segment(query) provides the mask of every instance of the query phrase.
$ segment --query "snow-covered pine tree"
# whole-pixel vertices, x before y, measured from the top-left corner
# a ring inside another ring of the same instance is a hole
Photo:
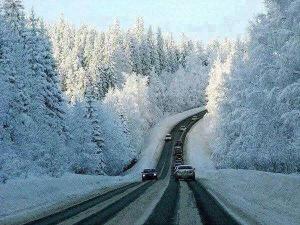
[[[90,67],[90,64],[92,60],[94,48],[95,43],[97,35],[97,31],[93,29],[88,29],[87,32],[85,45],[82,47],[84,48],[83,52],[83,66],[87,71]]]
[[[180,56],[179,60],[182,67],[185,68],[186,68],[187,61],[187,57],[192,53],[194,49],[193,42],[189,40],[188,39],[184,33],[183,33],[181,37],[180,48]]]
[[[144,36],[141,42],[139,52],[140,50],[141,67],[141,74],[145,76],[149,76],[151,72],[152,68],[151,63],[151,59],[150,50],[146,40]]]
[[[75,35],[75,33],[74,28],[69,25],[65,20],[63,16],[62,15],[58,23],[53,26],[50,26],[49,31],[52,44],[54,57],[56,60],[58,66],[58,70],[60,77],[61,88],[63,92],[67,91],[67,80],[68,74],[70,71],[71,64],[72,60],[71,55],[72,55],[70,50],[75,47],[74,46],[75,40],[74,41]]]
[[[25,19],[24,8],[21,0],[3,0],[2,6],[1,8],[1,12],[4,18],[10,26],[13,31],[17,33],[17,34],[20,38],[24,37],[25,26],[26,22]]]
[[[0,95],[0,146],[1,150],[0,165],[0,182],[4,182],[15,172],[11,171],[9,164],[13,161],[10,159],[16,158],[16,153],[13,148],[14,140],[14,129],[12,121],[11,122],[12,117],[11,113],[12,108],[11,104],[15,98],[16,89],[15,76],[15,69],[13,65],[14,60],[16,59],[13,53],[13,47],[16,47],[12,41],[14,36],[12,31],[1,15],[0,16],[0,84],[0,93],[6,93]]]
[[[166,65],[166,61],[165,46],[164,41],[161,30],[158,26],[156,37],[156,60],[155,71],[157,74],[161,74],[164,69],[165,69]]]
[[[28,114],[30,99],[28,85],[29,80],[26,76],[29,71],[26,63],[27,59],[24,50],[25,20],[23,9],[20,1],[16,0],[5,0],[2,5],[1,9],[1,13],[3,16],[3,28],[8,33],[3,35],[3,50],[2,54],[4,70],[2,71],[4,74],[4,79],[10,83],[10,87],[11,97],[8,109],[9,115],[5,123],[6,128],[9,129],[11,141],[15,144],[22,140],[22,132],[24,123],[29,120]]]
[[[179,68],[179,64],[176,52],[177,52],[176,46],[173,37],[171,33],[168,39],[166,39],[165,47],[166,45],[166,71],[171,73],[175,73],[178,69]]]
[[[92,125],[91,121],[86,116],[87,106],[85,101],[78,102],[77,100],[73,105],[69,107],[67,118],[67,124],[72,138],[69,143],[69,151],[68,158],[70,162],[70,168],[69,166],[70,171],[79,174],[93,174],[95,171],[96,160],[94,154],[97,150],[97,145],[92,142]]]
[[[149,98],[152,104],[152,106],[159,115],[158,118],[162,117],[164,113],[168,112],[166,103],[167,101],[168,103],[166,94],[167,90],[167,86],[164,83],[161,78],[161,76],[157,75],[153,70],[150,75],[149,82]]]
[[[125,49],[123,42],[123,35],[121,31],[120,25],[118,20],[117,19],[109,29],[106,35],[105,49],[104,54],[104,65],[103,69],[108,71],[114,74],[107,74],[110,75],[106,78],[111,79],[105,83],[110,83],[110,87],[119,86],[123,83],[124,79],[122,73],[129,70],[129,64],[126,58]],[[106,94],[107,90],[105,90]],[[107,73],[109,72],[104,72]]]
[[[149,51],[149,55],[150,59],[151,67],[154,67],[156,63],[156,48],[154,35],[152,29],[152,28],[153,27],[149,26],[146,36],[146,40],[148,47]]]
[[[130,71],[135,72],[133,73],[141,74],[142,67],[141,62],[140,54],[137,40],[133,34],[133,31],[129,29],[126,34],[126,44],[125,42],[126,48],[126,58],[128,59],[130,67]]]
[[[100,116],[99,111],[98,104],[95,98],[96,93],[95,93],[94,89],[94,85],[92,83],[90,78],[88,78],[87,85],[86,94],[85,92],[86,106],[86,112],[85,117],[90,121],[91,125],[92,133],[91,142],[95,145],[96,145],[95,151],[93,152],[93,156],[95,160],[96,164],[94,168],[94,173],[99,174],[104,174],[104,170],[105,166],[103,153],[104,141],[102,137],[102,133],[98,116]]]

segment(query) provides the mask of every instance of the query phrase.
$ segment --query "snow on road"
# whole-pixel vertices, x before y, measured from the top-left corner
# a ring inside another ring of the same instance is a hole
[[[115,215],[112,219],[108,221],[105,225],[113,225],[117,224],[128,225],[140,225],[144,224],[147,219],[150,215],[153,210],[160,200],[168,185],[170,178],[170,169],[165,179],[156,181],[150,188],[145,191],[145,193],[122,210]]]
[[[119,194],[115,195],[111,198],[109,198],[109,199],[83,211],[68,219],[58,224],[59,225],[72,225],[78,223],[79,223],[86,218],[95,214],[99,212],[125,196],[135,191],[143,185],[141,182],[139,185],[132,187]]]
[[[128,177],[122,177],[95,176],[85,175],[87,176],[72,174],[65,174],[64,176],[57,178],[48,177],[12,180],[8,181],[8,183],[0,185],[0,224],[19,224],[21,221],[34,219],[37,215],[41,216],[45,216],[45,213],[49,211],[56,211],[67,207],[68,206],[109,190],[113,186],[120,185],[128,183]]]
[[[145,139],[144,145],[145,147],[137,164],[124,176],[94,176],[86,175],[66,174],[59,178],[44,177],[38,178],[33,178],[10,180],[5,184],[0,184],[0,224],[6,222],[9,224],[16,224],[20,221],[31,219],[44,214],[50,210],[55,211],[61,209],[94,195],[98,192],[102,191],[103,187],[107,189],[114,186],[136,181],[140,180],[140,173],[143,168],[150,168],[155,167],[160,155],[164,142],[164,136],[179,122],[187,117],[199,112],[205,108],[201,107],[167,117],[161,121],[149,131],[149,135]]]
[[[201,218],[198,212],[195,199],[193,193],[190,189],[185,181],[180,181],[180,188],[179,199],[177,219],[176,224],[179,225],[185,225],[189,224],[198,225],[202,225],[201,220]]]
[[[249,170],[238,170],[228,169],[216,170],[210,158],[212,152],[208,145],[208,138],[212,138],[207,135],[206,129],[209,125],[207,120],[201,120],[192,128],[187,136],[185,147],[187,158],[187,162],[195,167],[196,171],[196,175],[199,180],[222,204],[232,214],[243,224],[269,224],[300,225],[300,178],[299,174],[293,174],[289,175]]]

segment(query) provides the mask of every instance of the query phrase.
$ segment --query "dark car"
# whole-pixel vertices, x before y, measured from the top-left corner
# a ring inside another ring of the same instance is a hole
[[[183,150],[181,146],[175,146],[174,149],[174,155],[181,154],[183,153]]]
[[[175,159],[177,157],[183,157],[183,154],[181,153],[176,153],[175,155]]]
[[[183,164],[183,160],[181,159],[179,160],[175,159],[175,163],[178,163]]]
[[[178,155],[178,153],[175,157],[175,160],[182,160],[183,162],[183,156],[182,155]]]
[[[183,146],[183,142],[180,140],[178,140],[175,142],[175,146],[179,146],[182,147]]]
[[[158,180],[158,174],[156,170],[157,169],[144,169],[142,173],[142,181],[149,180],[154,180],[152,179]]]
[[[181,132],[183,132],[187,130],[188,129],[184,126],[181,126],[180,129]]]

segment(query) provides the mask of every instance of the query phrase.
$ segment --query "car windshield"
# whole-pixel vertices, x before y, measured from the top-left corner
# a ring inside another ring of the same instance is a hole
[[[144,172],[147,173],[156,172],[156,170],[154,169],[144,169],[143,173]]]
[[[193,169],[193,167],[191,166],[179,166],[178,169]]]

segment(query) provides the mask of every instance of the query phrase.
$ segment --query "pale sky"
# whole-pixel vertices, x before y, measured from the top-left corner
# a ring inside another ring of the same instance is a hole
[[[255,15],[264,12],[263,0],[24,0],[25,9],[28,11],[33,7],[37,14],[45,19],[46,22],[54,22],[63,14],[68,21],[76,25],[87,24],[96,27],[100,30],[105,30],[112,23],[115,18],[118,18],[123,28],[127,28],[133,24],[138,16],[143,16],[146,25],[160,26],[164,32],[171,32],[175,34],[179,34],[183,32],[189,37],[193,39],[207,41],[216,38],[235,38],[246,33],[249,20],[253,19]]]

